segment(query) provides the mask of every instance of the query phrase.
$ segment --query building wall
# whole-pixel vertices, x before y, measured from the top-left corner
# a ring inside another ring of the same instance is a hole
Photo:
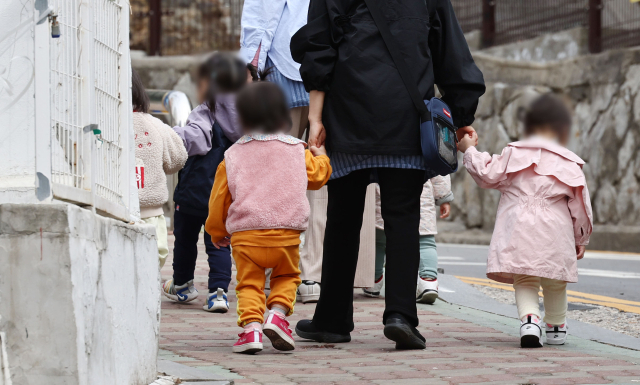
[[[150,226],[130,226],[115,220],[95,215],[90,211],[69,204],[2,204],[0,210],[0,328],[6,335],[7,351],[13,385],[48,385],[146,385],[155,381],[160,309],[159,272],[154,228]]]
[[[0,169],[0,202],[13,201],[35,201],[35,154],[34,81],[35,75],[34,62],[34,32],[35,28],[33,2],[25,0],[3,0],[0,4]]]

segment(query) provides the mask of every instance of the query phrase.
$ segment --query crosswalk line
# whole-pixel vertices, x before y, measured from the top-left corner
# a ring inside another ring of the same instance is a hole
[[[587,276],[604,277],[609,278],[632,279],[640,279],[640,273],[631,272],[615,271],[608,270],[594,269],[578,268],[579,275]]]

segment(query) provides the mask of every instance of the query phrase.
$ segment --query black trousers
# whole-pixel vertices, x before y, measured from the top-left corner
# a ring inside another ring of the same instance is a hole
[[[182,285],[190,280],[194,279],[194,274],[198,252],[198,247],[197,245],[202,227],[206,221],[207,216],[196,216],[184,213],[176,210],[174,216],[174,232],[175,240],[174,247],[173,266],[174,272],[173,276],[176,285]],[[208,286],[210,292],[215,292],[218,288],[222,288],[226,293],[231,279],[231,270],[232,266],[231,257],[231,252],[229,247],[215,248],[208,233],[204,232],[204,240],[206,252],[208,256],[209,271]]]
[[[356,171],[328,183],[328,205],[322,269],[321,293],[313,319],[314,325],[324,331],[345,334],[353,331],[353,287],[359,250],[360,236],[365,202],[366,188],[370,184],[371,168]],[[383,324],[390,313],[400,313],[414,326],[418,326],[418,321],[415,294],[420,255],[419,247],[420,198],[424,180],[424,171],[388,168],[378,168],[377,172],[381,199],[381,213],[384,220],[387,241],[386,250],[385,311],[383,317]]]

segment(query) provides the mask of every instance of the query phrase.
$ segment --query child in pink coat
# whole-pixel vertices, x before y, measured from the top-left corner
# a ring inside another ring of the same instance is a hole
[[[567,302],[566,282],[577,282],[577,260],[582,259],[592,231],[592,211],[585,178],[582,169],[584,161],[565,147],[569,138],[572,117],[561,99],[551,94],[546,94],[534,101],[525,117],[525,129],[526,139],[509,144],[499,156],[477,151],[474,146],[477,139],[466,136],[459,142],[459,150],[464,152],[464,165],[479,187],[497,189],[502,193],[488,257],[487,276],[495,281],[513,284],[521,326],[521,347],[542,347],[542,328],[545,327],[547,344],[560,345],[565,343],[567,334],[566,320]],[[541,285],[543,290],[545,312],[544,325],[540,315],[538,291]]]

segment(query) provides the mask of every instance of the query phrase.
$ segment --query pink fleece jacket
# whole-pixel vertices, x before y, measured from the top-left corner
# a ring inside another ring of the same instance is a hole
[[[487,263],[487,276],[499,282],[513,283],[513,274],[529,275],[577,283],[578,275],[575,245],[588,245],[592,229],[592,211],[585,177],[581,169],[584,161],[569,150],[547,139],[533,138],[509,144],[499,156],[477,151],[475,147],[468,148],[464,156],[464,166],[481,188],[497,189],[502,193],[499,205]]]
[[[308,183],[304,142],[287,135],[254,135],[243,137],[225,153],[225,160],[229,191],[232,196],[233,202],[229,208],[226,224],[227,231],[231,234],[242,231],[265,229],[291,229],[303,231],[307,229],[310,209],[306,194]]]

